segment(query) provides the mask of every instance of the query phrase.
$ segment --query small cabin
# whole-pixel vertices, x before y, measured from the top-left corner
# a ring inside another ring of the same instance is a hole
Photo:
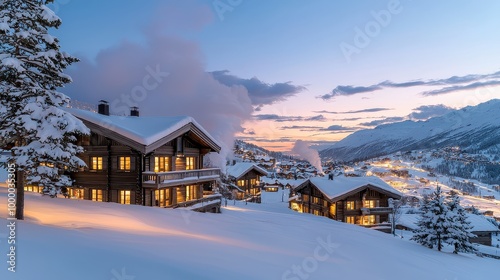
[[[237,192],[237,199],[242,199],[249,196],[256,196],[260,194],[261,190],[261,176],[267,176],[268,174],[266,170],[257,165],[253,163],[247,162],[240,162],[230,166],[228,166],[226,172],[228,178],[230,182],[234,184],[244,192]]]
[[[309,213],[320,216],[324,216],[338,221],[365,226],[373,226],[382,223],[387,222],[392,209],[389,205],[389,198],[398,199],[402,198],[402,194],[377,177],[336,177],[330,176],[329,179],[322,177],[314,177],[307,180],[295,188],[293,190],[294,199],[289,200],[290,208],[302,213]]]

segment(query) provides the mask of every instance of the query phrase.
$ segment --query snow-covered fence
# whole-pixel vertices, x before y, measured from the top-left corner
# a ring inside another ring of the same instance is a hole
[[[206,196],[200,199],[192,200],[184,202],[179,203],[172,208],[175,208],[184,207],[185,209],[200,212],[207,212],[220,213],[220,209],[222,202],[222,195],[220,194],[214,194],[212,195]]]

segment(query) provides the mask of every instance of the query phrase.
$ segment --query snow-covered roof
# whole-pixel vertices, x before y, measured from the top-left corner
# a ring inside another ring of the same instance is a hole
[[[487,220],[484,216],[466,213],[468,221],[471,222],[472,227],[471,231],[499,232],[500,231],[497,227]],[[416,229],[418,221],[420,218],[420,214],[403,214],[397,219],[397,224],[405,227],[411,229]]]
[[[212,148],[216,151],[220,151],[220,144],[199,124],[191,117],[187,116],[143,116],[139,117],[133,116],[124,116],[106,115],[84,110],[72,108],[62,108],[76,117],[104,129],[110,130],[136,142],[141,145],[148,146],[153,144],[183,128],[191,124],[202,133],[204,137],[209,139],[212,143]]]
[[[240,162],[232,166],[228,166],[226,170],[227,175],[231,176],[237,179],[239,178],[248,172],[253,169],[265,176],[268,174],[266,170],[260,167],[253,163],[247,162]]]
[[[330,180],[326,177],[311,177],[308,181],[315,186],[326,196],[330,199],[335,200],[335,199],[369,185],[387,193],[392,194],[395,196],[402,196],[402,194],[386,183],[379,178],[374,176],[369,176],[367,177],[336,177],[332,180]],[[303,183],[298,187],[304,186],[307,182]]]

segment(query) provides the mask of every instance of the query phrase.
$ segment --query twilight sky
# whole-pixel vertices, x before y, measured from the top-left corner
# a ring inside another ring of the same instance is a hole
[[[62,49],[80,58],[80,62],[67,71],[75,82],[62,90],[73,99],[94,104],[103,99],[110,101],[112,111],[122,115],[130,105],[139,106],[143,115],[192,115],[219,139],[229,142],[234,134],[239,138],[275,150],[290,150],[297,139],[317,143],[337,141],[356,130],[407,119],[422,120],[443,114],[454,108],[475,105],[500,96],[500,28],[500,1],[401,1],[261,0],[156,0],[143,1],[106,0],[57,0],[49,6],[64,20],[61,29],[51,32],[60,39]]]

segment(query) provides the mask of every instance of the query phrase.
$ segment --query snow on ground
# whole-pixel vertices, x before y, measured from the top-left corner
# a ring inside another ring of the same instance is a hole
[[[33,193],[26,193],[26,220],[17,222],[17,273],[8,272],[5,260],[0,271],[0,279],[108,279],[284,279],[470,279],[494,279],[499,272],[499,260],[439,252],[387,234],[306,214],[296,213],[286,208],[286,202],[281,202],[281,197],[288,194],[280,189],[277,193],[263,193],[263,203],[259,204],[228,201],[228,206],[222,209],[222,214],[197,213],[180,209],[168,209],[57,198],[53,199]],[[0,187],[0,216],[7,225],[6,187]],[[7,226],[0,226],[0,246],[6,260],[6,249]]]

